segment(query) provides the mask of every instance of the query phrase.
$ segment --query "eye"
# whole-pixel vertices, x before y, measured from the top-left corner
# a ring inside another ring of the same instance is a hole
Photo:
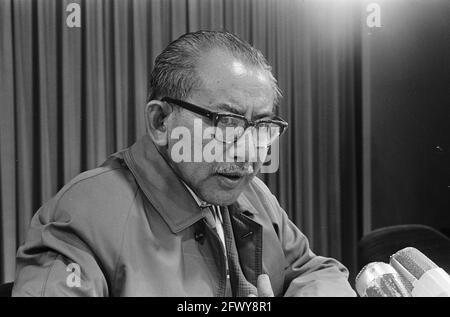
[[[227,126],[232,125],[233,125],[234,121],[233,118],[229,117],[223,117],[221,120],[221,122],[222,124]]]
[[[242,121],[241,119],[229,116],[230,117],[226,116],[220,119],[220,125],[224,126],[233,127],[242,125]]]

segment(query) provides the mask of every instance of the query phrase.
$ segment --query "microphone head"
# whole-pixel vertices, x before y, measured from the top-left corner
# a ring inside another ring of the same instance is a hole
[[[373,262],[366,265],[358,274],[355,281],[356,290],[361,297],[411,297],[410,293],[403,283],[397,271],[389,264],[382,262]]]
[[[431,260],[420,251],[412,247],[408,247],[401,250],[391,256],[390,261],[391,265],[395,268],[406,282],[405,283],[410,290],[413,297],[450,297],[450,277],[444,270],[440,268]]]
[[[426,256],[421,252],[417,249],[412,247],[407,247],[397,252],[390,257],[391,264],[396,263],[394,267],[398,266],[410,273],[415,279],[420,279],[424,273],[432,269],[438,268],[438,266]]]

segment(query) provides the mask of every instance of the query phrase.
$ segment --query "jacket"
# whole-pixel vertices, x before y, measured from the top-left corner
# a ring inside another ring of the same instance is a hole
[[[113,155],[100,167],[80,174],[67,184],[33,216],[25,243],[18,249],[13,296],[225,296],[225,255],[218,251],[221,246],[221,241],[204,226],[204,215],[189,192],[157,150],[147,135],[129,148]],[[348,282],[348,270],[335,259],[315,255],[309,248],[308,240],[290,220],[275,198],[261,180],[255,177],[239,197],[235,204],[228,207],[240,264],[246,279],[254,285],[259,274],[268,273],[275,296],[356,296]]]

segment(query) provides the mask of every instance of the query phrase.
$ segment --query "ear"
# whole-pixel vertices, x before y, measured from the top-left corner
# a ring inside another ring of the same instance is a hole
[[[146,105],[145,116],[147,132],[150,136],[155,144],[161,146],[166,146],[168,142],[167,133],[168,135],[168,119],[173,110],[171,105],[165,102],[157,100],[152,100]]]

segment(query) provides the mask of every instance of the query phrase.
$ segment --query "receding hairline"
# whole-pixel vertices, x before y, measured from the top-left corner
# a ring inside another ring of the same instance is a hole
[[[274,78],[270,70],[265,68],[258,64],[253,63],[239,54],[234,54],[225,48],[219,47],[211,47],[201,52],[199,56],[196,57],[195,62],[194,72],[198,83],[204,85],[203,78],[200,77],[200,68],[205,64],[202,64],[202,60],[207,57],[214,56],[214,54],[218,54],[217,58],[220,59],[222,55],[226,57],[229,57],[233,60],[241,64],[245,67],[250,69],[259,71],[264,74],[266,78],[269,85],[275,85]],[[195,87],[193,90],[196,88],[202,88],[200,87]]]
[[[201,63],[202,57],[216,49],[235,58],[239,61],[246,65],[259,69],[267,75],[273,92],[274,99],[274,105],[277,105],[282,96],[276,80],[272,72],[272,68],[262,53],[257,49],[236,35],[228,32],[218,31],[196,31],[198,32],[188,33],[183,35],[168,45],[160,55],[156,58],[154,70],[159,70],[155,73],[153,70],[150,79],[156,86],[151,85],[151,95],[156,98],[168,93],[167,87],[172,87],[171,92],[178,97],[187,97],[195,90],[201,88],[202,81],[198,74],[198,68]],[[169,76],[165,76],[163,71],[166,67],[171,72]],[[160,80],[169,80],[172,79],[175,81],[165,83]],[[174,62],[167,63],[166,58],[172,59]],[[178,64],[179,68],[180,67],[178,71],[173,67]],[[184,87],[180,90],[173,90],[177,87]],[[187,84],[186,79],[192,80],[190,84]],[[157,79],[152,76],[157,74]]]
[[[199,55],[195,57],[193,61],[194,67],[193,72],[195,83],[188,95],[188,96],[195,91],[205,87],[203,80],[200,76],[199,72],[199,68],[202,64],[202,58],[209,54],[214,54],[214,52],[219,52],[219,54],[223,54],[233,58],[244,65],[249,67],[253,69],[261,71],[266,77],[270,86],[271,86],[273,93],[273,97],[274,107],[276,107],[278,102],[281,95],[275,78],[271,71],[270,65],[267,64],[268,67],[264,67],[264,65],[257,63],[253,61],[244,54],[238,51],[230,50],[229,48],[220,44],[216,45],[213,45],[217,43],[208,43],[208,45],[202,46],[199,50]]]

